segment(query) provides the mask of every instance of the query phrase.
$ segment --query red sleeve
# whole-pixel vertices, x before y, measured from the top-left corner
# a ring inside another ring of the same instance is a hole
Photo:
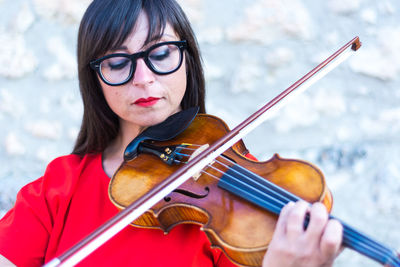
[[[43,259],[47,246],[49,236],[52,226],[52,220],[42,192],[43,188],[43,178],[41,178],[23,187],[17,195],[15,206],[9,211],[5,215],[0,221],[0,254],[18,266],[39,266],[43,264]]]
[[[246,158],[256,161],[258,161],[258,159],[250,153],[248,153],[244,155]]]
[[[217,261],[215,265],[217,267],[237,267],[237,265],[236,265],[229,260],[226,255],[222,252],[221,251],[220,256]]]
[[[54,253],[51,249],[50,243],[58,243],[57,234],[63,231],[63,224],[58,222],[65,220],[63,215],[67,213],[69,205],[70,195],[76,179],[73,179],[71,173],[73,173],[68,166],[75,166],[78,161],[77,157],[70,156],[57,158],[48,165],[44,176],[24,186],[18,193],[14,207],[6,213],[4,217],[0,220],[0,254],[18,266],[42,266],[46,256],[49,252]],[[55,236],[52,240],[51,236]]]

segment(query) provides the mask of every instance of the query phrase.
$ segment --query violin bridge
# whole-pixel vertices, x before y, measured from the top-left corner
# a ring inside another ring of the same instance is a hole
[[[188,161],[190,161],[198,155],[209,147],[209,146],[210,145],[206,144],[199,147],[199,148],[194,151],[194,152],[190,157]],[[199,172],[192,176],[192,178],[196,181],[197,181],[201,175],[201,172]],[[209,163],[209,165],[211,165],[215,162],[213,161],[214,162]]]
[[[156,146],[145,142],[141,142],[138,147],[138,152],[141,153],[151,154],[156,156],[160,159],[165,163],[169,165],[178,164],[182,163],[181,162],[182,157],[179,153],[185,146],[183,145],[179,146],[175,145],[167,146]]]

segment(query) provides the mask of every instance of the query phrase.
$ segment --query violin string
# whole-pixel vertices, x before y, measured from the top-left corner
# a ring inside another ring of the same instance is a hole
[[[296,201],[300,198],[289,193],[289,196],[286,190],[282,190],[281,188],[265,179],[261,180],[268,182],[268,186],[258,184],[257,187],[261,186],[262,190],[261,190],[248,183],[255,183],[254,179],[245,176],[236,170],[234,170],[228,165],[217,159],[214,161],[220,164],[220,165],[232,170],[243,178],[239,179],[231,175],[229,175],[231,179],[234,179],[241,184],[241,189],[244,185],[248,189],[259,195],[262,194],[262,201],[268,201],[270,205],[274,206],[278,214],[284,205],[290,201]],[[396,257],[393,257],[394,253],[389,249],[365,236],[361,235],[357,231],[346,225],[342,222],[344,229],[344,242],[346,243],[360,252],[377,260],[383,263],[388,261],[396,263],[400,260]],[[216,167],[210,165],[208,166],[224,175],[228,175],[222,170],[221,170]],[[221,179],[202,169],[203,173],[208,175],[215,179]],[[229,159],[224,157],[224,159],[240,168],[244,168]],[[370,253],[375,252],[379,251],[380,256],[379,260]],[[192,151],[197,149],[187,148],[189,147],[183,147],[183,149],[191,150]],[[180,155],[189,157],[191,155],[180,153]],[[382,258],[382,253],[386,256],[384,261]],[[243,179],[247,180],[247,183],[242,180]],[[282,202],[282,196],[284,199]],[[276,196],[271,196],[271,194]]]
[[[285,190],[283,190],[279,187],[274,184],[267,181],[269,183],[265,185],[269,186],[269,188],[260,188],[263,190],[257,189],[256,190],[260,193],[265,193],[265,190],[267,190],[269,194],[265,196],[270,197],[270,196],[274,197],[274,200],[279,199],[281,200],[279,204],[283,206],[289,202],[289,201],[293,201],[294,202],[300,199],[300,198]],[[249,183],[253,183],[254,185],[258,187],[262,186],[258,182],[251,179],[247,179],[247,183],[245,183],[241,179],[237,179],[237,181],[241,183],[245,186],[249,185]],[[222,170],[215,167],[210,164],[207,166],[213,169],[222,174],[228,175]],[[232,167],[216,159],[215,162],[218,163],[229,170]],[[248,178],[241,173],[236,170],[231,170],[234,172],[238,175],[244,176],[242,177],[244,178]],[[224,159],[226,160],[230,162],[228,163],[235,164],[234,162],[229,159],[225,158]],[[215,179],[220,180],[220,178],[212,175]],[[231,178],[235,178],[234,176],[230,176]],[[191,156],[186,154],[185,154],[185,156]],[[240,168],[242,166],[236,165]],[[209,173],[205,172],[205,173],[210,175]]]
[[[379,256],[374,256],[376,253],[376,246],[374,251],[373,249],[375,248],[370,247],[366,247],[367,243],[358,241],[357,244],[350,245],[348,240],[348,243],[345,239],[344,242],[349,244],[348,247],[352,248],[367,256],[369,256],[374,259],[382,263],[386,262],[387,264],[388,262],[388,257],[386,252],[381,252]],[[284,205],[285,204],[279,203],[275,209],[274,206],[267,208],[271,211],[278,214],[280,210]],[[348,239],[353,237],[354,240],[359,239],[358,237],[354,238],[353,233],[349,232],[346,236],[346,228],[343,229],[345,233],[344,237]],[[220,179],[217,177],[206,171],[202,172],[216,179]],[[242,194],[246,194],[246,192],[243,188],[243,186],[239,186]],[[265,201],[266,199],[264,196],[261,200],[261,201]],[[382,259],[383,258],[382,253],[387,256]],[[270,205],[276,205],[276,203],[274,204],[267,204]],[[269,200],[269,203],[273,202]],[[379,246],[378,250],[380,250]],[[375,254],[371,253],[375,252]]]
[[[342,221],[341,220],[346,235],[343,236],[343,242],[349,247],[354,249],[359,252],[376,260],[383,264],[396,263],[390,266],[400,266],[400,260],[394,251],[375,241],[371,239],[365,235],[354,229]]]
[[[382,256],[382,252],[386,255],[393,255],[393,251],[374,241],[367,237],[361,235],[355,230],[345,224],[344,229],[345,233],[344,237],[350,240],[346,241],[356,241],[363,251],[368,248],[364,247],[367,246],[373,251],[365,251],[369,255],[374,251],[380,251]],[[263,183],[268,183],[271,189],[275,191],[282,191],[282,189],[276,185],[270,182],[263,178],[261,180],[257,179],[249,178],[245,176],[241,176],[242,179],[246,179],[249,181],[246,183],[242,183],[241,186],[245,185],[246,187],[249,183],[253,183],[256,180]],[[300,198],[296,196],[287,195],[287,191],[284,191],[284,195],[289,198],[290,201],[295,201]],[[246,170],[241,165],[235,165],[239,168]],[[267,190],[266,191],[270,192],[269,188],[263,188]],[[281,203],[278,202],[279,208],[281,208]],[[384,259],[383,262],[387,262]],[[238,177],[234,179],[239,179]],[[288,201],[286,199],[286,204]],[[275,198],[272,200],[275,201]],[[387,257],[384,258],[387,259]],[[228,167],[230,166],[225,166]],[[334,216],[329,216],[332,217]],[[397,257],[396,258],[398,261]]]
[[[360,239],[363,237],[356,232],[351,229],[346,229],[344,226],[344,231],[348,233],[345,234],[347,240],[350,236],[350,240],[361,241],[367,241],[366,244],[362,243],[357,246],[361,246],[361,250],[370,255],[372,251],[365,251],[369,248],[373,250],[379,250],[382,257],[382,253],[386,254],[391,250],[385,251],[381,249],[386,250],[385,247],[378,245],[374,242],[367,243],[370,241]],[[293,196],[295,197],[290,197],[284,202],[277,200],[273,195],[272,200],[270,196],[271,190],[265,186],[265,191],[260,191],[263,193],[268,190],[267,194],[262,196],[263,200],[268,199],[266,200],[270,202],[274,202],[273,205],[275,205],[279,211],[287,202],[291,201],[295,201],[300,198]],[[254,190],[249,182],[254,182],[254,180],[252,179],[246,183],[247,182],[241,181],[239,178],[231,177],[241,184],[239,188],[243,188],[243,186],[248,187],[250,186],[249,190]],[[249,180],[248,178],[235,170],[234,170],[237,174],[243,176],[240,178]],[[272,186],[272,190],[276,189],[276,185],[271,183]],[[272,191],[272,194],[278,193],[276,191]],[[260,193],[258,189],[257,191],[252,193]],[[218,162],[223,165],[225,163]],[[244,167],[238,166],[240,169]],[[259,181],[267,181],[263,179]],[[228,169],[230,167],[225,165]],[[369,245],[371,247],[364,247]],[[387,262],[384,259],[383,262]],[[281,191],[279,187],[277,188]]]

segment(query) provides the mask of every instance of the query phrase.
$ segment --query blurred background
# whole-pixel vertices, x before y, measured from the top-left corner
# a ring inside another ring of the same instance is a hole
[[[325,0],[180,0],[182,5],[192,23],[203,53],[207,82],[207,108],[209,113],[219,116],[232,128],[274,97],[355,36],[359,36],[364,46],[349,59],[281,110],[275,116],[244,139],[252,153],[261,160],[268,160],[275,152],[285,158],[303,159],[313,163],[321,169],[334,196],[333,214],[351,225],[393,248],[400,250],[400,80],[400,2],[396,0]],[[0,217],[11,208],[20,187],[42,175],[49,161],[58,156],[70,153],[80,125],[82,109],[77,80],[76,59],[76,37],[80,19],[90,0],[0,0],[0,163]],[[371,267],[379,265],[346,249],[339,257],[334,266],[356,266]]]

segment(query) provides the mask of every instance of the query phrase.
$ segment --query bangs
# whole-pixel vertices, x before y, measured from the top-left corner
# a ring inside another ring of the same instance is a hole
[[[156,5],[152,2],[154,1],[144,1],[143,7],[143,11],[146,13],[149,25],[149,31],[146,39],[144,45],[146,45],[150,43],[151,42],[157,41],[161,39],[165,29],[168,19],[169,21],[168,16],[164,7],[163,6],[162,1],[160,1],[162,5]]]
[[[88,46],[85,50],[90,53],[87,54],[90,61],[105,55],[109,51],[120,47],[131,34],[134,30],[137,21],[142,11],[147,15],[149,30],[144,45],[160,40],[163,35],[167,22],[171,25],[178,37],[181,38],[182,36],[181,26],[179,22],[179,12],[169,1],[151,0],[140,1],[130,0],[121,0],[119,1],[94,1],[89,7],[84,17],[86,29],[82,29],[85,34],[81,37],[85,39],[81,43]]]
[[[146,18],[149,26],[148,32],[145,40],[142,46],[145,46],[150,43],[160,40],[162,38],[167,22],[166,17],[158,12],[154,12],[154,9],[147,10],[143,7],[136,16],[131,15],[123,23],[119,30],[115,35],[111,33],[110,37],[113,36],[113,41],[109,47],[104,47],[103,54],[110,50],[113,50],[121,46],[126,40],[135,30],[137,21],[139,17],[141,12],[143,12],[146,14]]]
[[[174,15],[168,7],[164,5],[163,1],[156,0],[157,4],[151,3],[154,1],[143,1],[140,10],[136,5],[132,4],[128,7],[130,8],[116,9],[102,22],[103,29],[107,29],[99,40],[96,53],[96,57],[102,56],[109,51],[120,47],[131,34],[135,30],[136,24],[141,12],[145,13],[147,17],[149,28],[147,36],[144,42],[144,46],[152,42],[158,41],[162,38],[166,25],[169,22],[175,31],[177,25],[180,25],[174,20]]]

